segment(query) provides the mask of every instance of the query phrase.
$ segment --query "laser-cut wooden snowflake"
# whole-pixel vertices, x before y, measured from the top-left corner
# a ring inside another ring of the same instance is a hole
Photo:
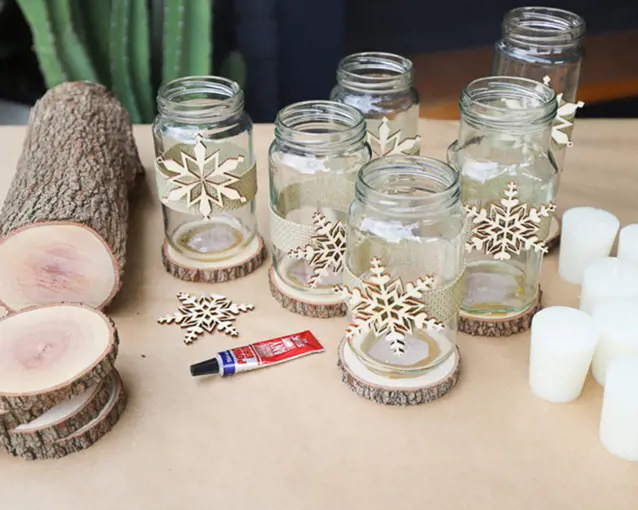
[[[369,131],[367,133],[367,139],[372,151],[374,157],[380,157],[392,154],[410,154],[413,149],[419,145],[420,141],[420,136],[416,136],[412,138],[402,138],[401,129],[390,135],[389,119],[383,117],[378,129],[378,137]]]
[[[244,156],[240,155],[235,158],[227,158],[221,162],[221,150],[216,151],[206,157],[206,148],[201,135],[197,135],[193,149],[194,157],[180,150],[180,162],[170,159],[158,158],[160,171],[166,177],[166,181],[176,186],[167,195],[168,201],[177,201],[184,200],[188,208],[198,205],[198,210],[204,217],[208,218],[216,205],[220,208],[224,206],[224,199],[246,202],[246,198],[231,186],[239,182],[239,178],[228,173],[237,169],[238,165],[244,161]]]
[[[328,274],[328,271],[339,272],[343,269],[343,263],[346,245],[346,233],[345,226],[339,221],[332,223],[322,214],[317,212],[312,216],[316,227],[315,233],[311,239],[311,243],[304,247],[300,247],[290,251],[289,255],[295,258],[308,261],[309,265],[314,270],[309,280],[309,286],[313,288],[317,285],[320,279]]]
[[[490,203],[489,210],[475,206],[465,206],[465,210],[471,221],[471,237],[466,243],[466,251],[482,250],[487,254],[491,254],[497,260],[509,260],[513,254],[518,254],[524,250],[535,249],[533,251],[547,253],[547,248],[543,240],[537,238],[542,218],[549,218],[556,208],[554,202],[535,208],[529,208],[527,203],[521,203],[518,197],[518,191],[516,182],[511,182],[507,185],[499,205]]]
[[[338,286],[334,289],[342,295],[352,313],[352,324],[346,329],[345,338],[351,339],[371,331],[378,336],[385,335],[392,351],[397,356],[402,355],[406,350],[405,335],[414,334],[416,329],[433,328],[439,330],[444,328],[443,324],[437,319],[429,316],[426,311],[422,293],[433,288],[434,279],[428,275],[418,279],[414,283],[408,282],[405,286],[400,278],[392,280],[379,259],[373,258],[370,262],[370,277],[362,283],[361,287],[351,289],[346,286]]]
[[[556,98],[558,103],[558,110],[552,126],[552,138],[557,145],[565,145],[572,148],[573,144],[569,137],[569,134],[564,132],[564,130],[572,126],[573,126],[575,114],[578,108],[582,108],[584,106],[584,102],[580,101],[573,103],[568,103],[563,100],[563,93],[559,93]],[[543,78],[543,83],[548,86],[550,85],[551,79],[548,75]]]
[[[224,296],[213,294],[202,296],[197,296],[181,292],[177,296],[182,305],[174,315],[165,316],[158,319],[159,324],[176,324],[187,330],[183,341],[187,344],[192,343],[197,337],[205,332],[212,333],[217,330],[233,337],[239,334],[234,325],[235,318],[242,312],[247,312],[254,309],[254,305],[244,304],[235,304]]]

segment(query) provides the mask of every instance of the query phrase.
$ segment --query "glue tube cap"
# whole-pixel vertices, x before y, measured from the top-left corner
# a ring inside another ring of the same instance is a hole
[[[216,357],[211,359],[207,360],[194,364],[190,366],[190,371],[192,376],[210,375],[219,373],[220,370],[219,363]]]

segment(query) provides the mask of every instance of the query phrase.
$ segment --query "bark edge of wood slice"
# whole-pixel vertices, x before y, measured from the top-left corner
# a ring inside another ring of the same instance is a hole
[[[542,309],[542,291],[539,287],[535,300],[531,306],[526,310],[515,315],[502,318],[482,318],[471,316],[466,316],[461,312],[459,318],[459,331],[467,334],[471,336],[494,337],[507,337],[521,333],[530,329],[533,316]]]
[[[345,302],[335,294],[333,299],[327,299],[323,302],[319,301],[313,301],[311,296],[307,296],[295,295],[300,292],[287,285],[279,278],[272,265],[269,270],[269,283],[271,294],[280,305],[287,310],[300,315],[313,318],[329,318],[345,316],[347,312],[347,306]]]
[[[554,214],[551,221],[550,226],[550,230],[547,238],[545,242],[548,252],[549,253],[553,252],[559,247],[562,227],[562,223],[561,218]]]
[[[35,445],[19,450],[7,450],[12,456],[22,458],[26,460],[37,460],[58,459],[89,448],[106,435],[118,423],[128,404],[128,399],[119,373],[113,369],[109,386],[109,396],[108,400],[96,417],[70,435],[50,443]]]
[[[63,303],[38,306],[9,315],[0,321],[0,345],[4,353],[11,353],[0,358],[0,405],[5,412],[0,415],[0,426],[13,428],[18,425],[31,422],[61,402],[85,392],[92,386],[106,379],[113,369],[119,346],[118,332],[112,321],[101,312],[82,304]],[[33,378],[33,370],[41,370],[39,378]],[[61,364],[64,373],[58,373]]]
[[[395,379],[385,378],[372,372],[360,362],[344,338],[339,347],[337,365],[341,372],[343,382],[356,394],[370,401],[386,405],[399,406],[412,406],[430,403],[447,395],[457,384],[461,368],[461,357],[458,345],[448,359],[425,375],[409,379]]]
[[[208,263],[191,260],[179,254],[164,240],[161,251],[163,265],[167,272],[178,279],[191,282],[216,283],[221,283],[233,280],[247,275],[258,269],[267,258],[267,250],[261,236],[257,234],[251,243],[238,255],[226,261],[218,263]]]

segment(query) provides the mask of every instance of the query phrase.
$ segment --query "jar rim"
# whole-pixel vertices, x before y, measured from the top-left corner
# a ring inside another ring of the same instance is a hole
[[[536,130],[548,127],[555,118],[558,106],[555,91],[546,84],[528,78],[505,76],[491,76],[476,79],[469,83],[462,92],[459,105],[463,120],[479,126],[506,129]]]
[[[435,210],[445,210],[460,199],[460,174],[444,161],[424,156],[411,156],[399,154],[378,158],[369,162],[360,169],[355,189],[355,193],[358,199],[396,213],[417,212],[426,214]]]
[[[357,90],[379,92],[396,91],[408,89],[413,85],[414,66],[411,60],[400,55],[386,52],[377,52],[372,51],[350,54],[339,61],[337,72],[337,82],[342,86]]]
[[[539,46],[565,46],[576,45],[580,43],[586,31],[585,19],[577,14],[567,10],[551,7],[528,6],[513,9],[507,12],[503,18],[502,27],[503,34],[507,39],[521,43]]]
[[[291,104],[281,109],[278,113],[275,120],[275,138],[302,149],[329,150],[341,145],[348,145],[365,141],[366,129],[365,119],[358,109],[340,102],[325,100],[310,100]]]
[[[157,96],[158,113],[170,116],[179,120],[190,121],[198,121],[204,119],[212,119],[220,121],[233,117],[243,112],[244,104],[244,97],[242,89],[237,82],[224,77],[209,75],[202,75],[198,76],[185,76],[166,82],[159,88]]]

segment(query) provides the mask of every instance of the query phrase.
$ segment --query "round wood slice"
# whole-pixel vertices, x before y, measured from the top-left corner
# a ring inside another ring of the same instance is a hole
[[[119,342],[116,329],[111,320],[100,312],[80,304],[52,304],[18,312],[0,320],[0,404],[4,410],[2,421],[10,427],[32,421],[62,401],[85,392],[93,385],[105,379],[113,369],[113,364],[117,355]]]
[[[96,418],[108,402],[115,383],[115,370],[103,382],[95,384],[83,393],[60,403],[33,421],[26,424],[22,424],[0,436],[0,440],[8,450],[18,452],[41,447],[67,437],[73,434]]]
[[[329,318],[347,315],[347,306],[343,300],[335,293],[325,297],[313,296],[309,296],[285,283],[277,274],[272,265],[269,271],[269,278],[271,294],[280,304],[284,308],[292,312],[309,317],[318,318]]]
[[[49,90],[32,109],[21,156],[0,215],[0,302],[9,309],[15,311],[42,304],[66,302],[81,302],[98,309],[107,305],[119,289],[125,261],[129,206],[128,196],[137,175],[143,172],[126,110],[104,86],[83,82],[67,82]]]
[[[339,348],[338,366],[342,373],[342,380],[356,393],[366,399],[379,403],[387,405],[406,406],[417,405],[431,402],[441,398],[451,391],[456,385],[461,368],[461,360],[459,348],[443,363],[422,376],[410,378],[386,378],[369,370],[355,355],[346,340],[343,340]]]
[[[545,242],[547,248],[549,253],[553,251],[558,248],[560,243],[561,223],[561,219],[555,214],[554,214],[550,225],[550,229],[548,237]]]
[[[91,446],[108,433],[119,420],[127,406],[127,397],[119,374],[114,370],[112,374],[113,383],[109,385],[110,392],[106,403],[95,418],[71,434],[52,443],[45,443],[37,445],[33,445],[20,449],[8,450],[11,455],[29,460],[52,459],[61,458],[70,454],[81,451]]]
[[[533,316],[542,308],[542,292],[539,288],[536,298],[531,307],[520,313],[500,318],[484,318],[475,316],[465,315],[462,310],[459,317],[459,331],[474,336],[497,337],[506,337],[526,331],[530,329]]]
[[[176,251],[165,241],[162,247],[162,261],[166,270],[175,277],[189,282],[221,283],[236,279],[247,275],[253,272],[262,265],[268,255],[262,237],[257,235],[241,254],[225,261],[216,263],[199,262],[188,258]]]

